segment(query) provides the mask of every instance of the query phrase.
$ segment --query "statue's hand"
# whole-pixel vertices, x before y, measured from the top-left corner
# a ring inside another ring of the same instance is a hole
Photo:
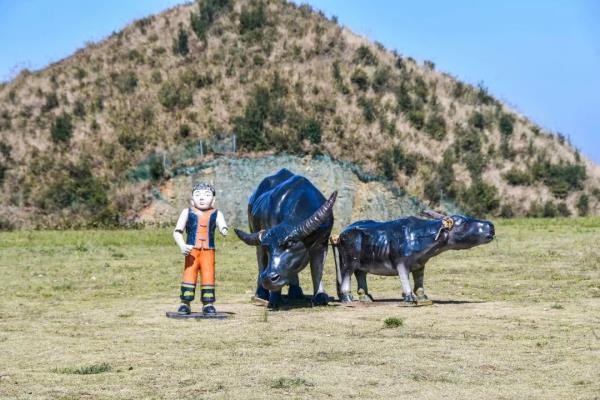
[[[180,249],[182,254],[186,256],[189,255],[193,248],[193,245],[190,245],[186,244],[180,247]]]

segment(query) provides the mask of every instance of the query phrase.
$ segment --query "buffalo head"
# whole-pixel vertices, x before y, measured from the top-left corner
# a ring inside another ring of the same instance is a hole
[[[331,215],[337,195],[337,191],[311,215],[304,220],[293,224],[285,221],[268,229],[250,233],[235,229],[237,236],[248,245],[263,247],[268,255],[268,265],[260,274],[259,279],[263,287],[268,290],[278,290],[289,283],[289,275],[297,274],[308,262],[308,248],[305,239],[318,230],[320,226],[326,222]]]
[[[494,225],[491,221],[479,220],[471,217],[460,215],[456,215],[448,216],[431,210],[427,210],[422,213],[431,218],[442,220],[442,226],[438,235],[439,236],[443,235],[449,248],[454,249],[467,249],[479,245],[488,243],[493,240],[495,233]]]

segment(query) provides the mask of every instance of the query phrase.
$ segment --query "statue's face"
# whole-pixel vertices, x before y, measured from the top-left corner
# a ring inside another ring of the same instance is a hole
[[[207,189],[201,189],[193,191],[192,196],[192,202],[195,207],[200,210],[206,210],[212,208],[214,204],[214,196],[211,190]]]

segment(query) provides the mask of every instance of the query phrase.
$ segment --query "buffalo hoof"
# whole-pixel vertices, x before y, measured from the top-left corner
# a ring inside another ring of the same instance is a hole
[[[413,292],[407,295],[405,293],[404,298],[404,300],[403,298],[404,303],[416,303],[417,301],[417,299]]]
[[[329,296],[324,291],[313,296],[312,301],[312,305],[315,306],[324,306],[328,305],[329,301]]]
[[[418,288],[416,291],[416,297],[417,301],[421,302],[422,301],[427,301],[428,299],[427,295],[425,293],[423,288]]]
[[[269,291],[261,286],[256,289],[255,298],[260,299],[267,301],[269,300]]]
[[[351,303],[353,300],[353,298],[351,294],[347,293],[340,295],[340,302],[343,303]]]
[[[288,299],[304,299],[304,294],[300,286],[292,285],[289,286],[288,295]]]
[[[282,296],[280,291],[274,292],[276,291],[271,291],[269,297],[268,308],[272,309],[276,309],[280,307],[282,303]]]
[[[364,289],[360,289],[358,290],[359,300],[361,302],[373,302],[373,299],[371,295],[367,293],[366,293]]]

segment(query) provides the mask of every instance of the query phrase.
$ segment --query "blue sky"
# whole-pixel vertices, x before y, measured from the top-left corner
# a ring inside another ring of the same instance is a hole
[[[592,0],[546,0],[481,2],[463,0],[418,2],[383,0],[309,0],[309,4],[330,16],[336,15],[340,23],[359,33],[420,61],[429,60],[435,62],[437,68],[470,83],[483,82],[493,94],[547,129],[563,133],[585,154],[600,164],[600,2]],[[100,40],[133,20],[155,13],[181,2],[176,0],[111,0],[97,1],[55,0],[0,0],[0,80],[8,80],[22,68],[37,69],[71,54],[87,42]]]

